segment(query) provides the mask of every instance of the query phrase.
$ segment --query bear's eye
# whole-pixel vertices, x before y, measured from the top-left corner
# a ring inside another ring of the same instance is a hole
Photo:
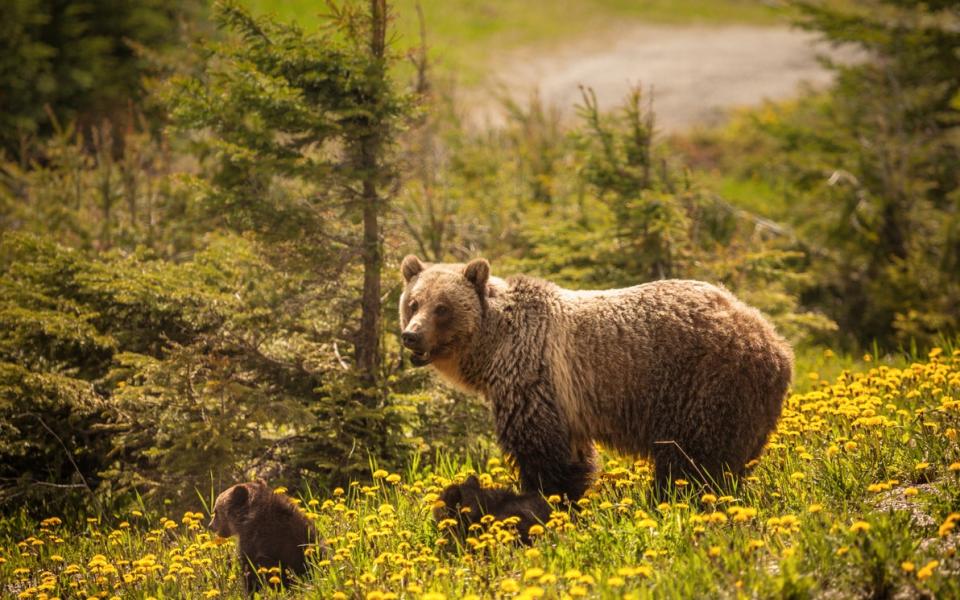
[[[447,306],[443,305],[439,305],[435,307],[434,311],[437,316],[444,316],[448,314],[449,310]]]
[[[419,307],[419,305],[417,301],[411,301],[409,304],[409,308],[411,312],[412,313],[416,313]]]

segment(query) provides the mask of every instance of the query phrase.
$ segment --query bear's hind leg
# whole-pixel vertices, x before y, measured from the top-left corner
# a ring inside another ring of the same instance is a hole
[[[652,453],[655,469],[655,488],[658,493],[664,491],[678,480],[682,480],[699,483],[715,489],[721,489],[725,486],[726,475],[729,471],[729,466],[722,456],[714,456],[704,459],[700,453],[693,455],[684,449],[678,442],[672,441],[656,442]]]

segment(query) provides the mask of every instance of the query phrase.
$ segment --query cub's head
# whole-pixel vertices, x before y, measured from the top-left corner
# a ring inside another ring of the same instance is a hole
[[[234,485],[223,492],[216,499],[213,510],[213,516],[208,526],[213,532],[222,537],[229,537],[238,533],[236,525],[246,517],[256,496],[266,488],[265,483],[259,481]]]
[[[466,264],[424,264],[416,256],[410,255],[403,260],[401,269],[405,282],[405,288],[400,300],[401,341],[411,352],[411,362],[416,366],[422,366],[438,360],[455,356],[468,345],[480,327],[489,291],[490,264],[484,259],[476,259]]]
[[[439,521],[448,518],[462,518],[468,521],[478,520],[482,517],[479,500],[483,493],[483,489],[477,477],[472,475],[461,484],[453,484],[444,489],[438,499],[439,501],[433,511],[435,519]]]

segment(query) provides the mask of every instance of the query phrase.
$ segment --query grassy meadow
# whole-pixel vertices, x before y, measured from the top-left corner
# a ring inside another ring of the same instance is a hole
[[[532,2],[521,0],[503,0],[496,2],[483,2],[475,0],[401,0],[392,4],[396,49],[412,48],[420,45],[420,25],[416,5],[421,7],[427,24],[426,35],[432,58],[439,67],[448,72],[457,72],[462,83],[474,84],[486,73],[492,53],[533,46],[548,46],[579,39],[629,23],[685,24],[702,23],[719,24],[746,23],[763,25],[783,22],[784,14],[774,9],[774,4],[749,0],[682,0],[674,2],[659,0],[639,2],[627,0],[599,0],[551,2]],[[294,21],[306,28],[316,26],[325,10],[324,4],[308,0],[244,0],[255,13],[273,15],[282,20]]]
[[[518,544],[510,523],[491,522],[459,539],[453,520],[435,523],[429,515],[443,486],[477,472],[485,485],[512,485],[513,471],[496,457],[480,462],[440,461],[437,470],[424,470],[413,464],[402,474],[375,469],[369,479],[324,494],[305,490],[295,499],[316,524],[328,547],[327,553],[311,550],[311,572],[291,590],[269,590],[265,596],[380,599],[395,598],[441,598],[852,597],[950,598],[960,596],[960,380],[960,350],[934,349],[924,358],[899,367],[876,363],[868,354],[855,370],[843,369],[829,380],[814,372],[798,373],[798,392],[789,397],[779,427],[750,477],[725,490],[708,490],[679,479],[668,497],[651,497],[651,465],[605,454],[603,470],[593,487],[573,510],[550,498],[557,508],[529,548]],[[56,514],[40,522],[6,522],[18,534],[0,540],[0,577],[5,598],[108,598],[237,597],[243,593],[233,540],[216,539],[204,529],[209,503],[198,500],[195,511],[163,516],[138,510],[65,524]],[[826,371],[839,359],[827,350],[820,358]]]
[[[960,13],[952,3],[760,0],[445,0],[346,3],[332,18],[324,1],[237,0],[116,3],[105,0],[15,1],[0,47],[0,145],[0,600],[243,598],[243,576],[235,539],[218,538],[206,528],[214,498],[231,484],[261,476],[312,518],[324,543],[308,549],[310,570],[286,589],[275,571],[264,571],[265,597],[374,600],[633,598],[960,598],[960,123]],[[431,263],[490,258],[496,276],[524,273],[573,289],[612,289],[670,277],[718,282],[766,315],[796,350],[795,377],[778,427],[748,476],[715,488],[684,479],[655,494],[651,463],[601,450],[601,469],[588,493],[573,505],[551,496],[552,514],[523,546],[510,519],[472,527],[432,517],[443,488],[477,474],[484,486],[518,486],[515,468],[496,448],[489,409],[412,365],[397,322],[402,258],[412,252]],[[507,62],[582,43],[610,44],[635,25],[782,25],[791,20],[864,52],[864,62],[839,69],[829,89],[804,91],[792,100],[751,102],[721,126],[660,136],[655,107],[639,87],[603,111],[589,90],[569,124],[540,99],[509,106],[503,127],[476,129],[468,120],[470,93]],[[424,12],[431,58],[426,78],[415,82],[408,51],[421,43],[417,6]],[[329,37],[303,34],[326,25]]]

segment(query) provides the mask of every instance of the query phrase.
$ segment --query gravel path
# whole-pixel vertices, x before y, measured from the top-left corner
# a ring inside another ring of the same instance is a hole
[[[554,50],[529,49],[492,58],[490,71],[500,74],[494,84],[468,94],[471,121],[496,125],[503,122],[503,112],[495,90],[510,90],[509,95],[520,102],[536,89],[546,104],[555,106],[566,119],[573,114],[573,107],[581,101],[579,84],[594,88],[602,109],[617,106],[632,85],[653,86],[658,129],[672,131],[717,122],[728,108],[760,104],[765,98],[776,99],[794,95],[801,81],[821,87],[831,81],[831,74],[818,63],[816,56],[829,50],[825,45],[816,43],[813,34],[783,27],[731,26],[663,26],[644,25],[626,27]]]

